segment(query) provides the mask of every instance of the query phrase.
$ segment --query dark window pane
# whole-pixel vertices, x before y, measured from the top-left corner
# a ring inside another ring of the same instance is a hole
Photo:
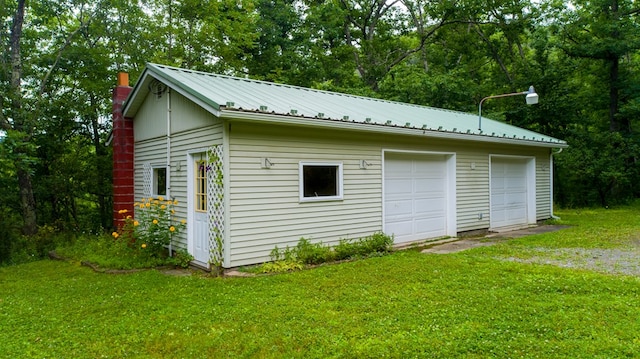
[[[157,195],[166,195],[166,168],[158,168],[154,171],[156,171],[156,185]]]
[[[313,197],[334,196],[338,196],[338,186],[337,182],[338,172],[338,166],[322,166],[304,165],[303,170],[303,191],[304,197]]]

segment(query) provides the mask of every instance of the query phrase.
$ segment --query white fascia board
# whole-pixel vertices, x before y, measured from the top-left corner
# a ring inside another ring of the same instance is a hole
[[[565,148],[569,146],[565,143],[559,142],[547,142],[478,135],[474,135],[457,133],[409,128],[357,122],[350,122],[338,120],[310,118],[242,111],[221,109],[220,114],[221,118],[227,119],[233,122],[257,122],[296,126],[349,130],[374,133],[387,134],[393,134],[417,136],[421,133],[423,137],[443,139],[493,143],[536,147],[555,148]]]

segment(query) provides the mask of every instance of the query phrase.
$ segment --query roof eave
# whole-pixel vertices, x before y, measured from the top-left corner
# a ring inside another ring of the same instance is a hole
[[[220,117],[232,121],[237,121],[258,122],[306,127],[310,127],[351,130],[375,133],[408,135],[444,139],[492,143],[509,144],[525,146],[551,148],[567,148],[568,144],[563,141],[556,142],[520,139],[485,135],[469,134],[446,131],[441,131],[407,127],[357,122],[353,121],[306,117],[289,115],[272,114],[257,112],[250,112],[233,109],[221,108]]]
[[[219,115],[220,105],[203,95],[198,91],[188,86],[174,78],[164,73],[157,65],[149,63],[136,83],[131,93],[125,102],[123,112],[125,117],[134,117],[149,91],[149,85],[153,79],[160,81],[166,85],[171,89],[179,93],[210,112],[215,115]],[[139,98],[141,95],[140,101],[132,101]]]

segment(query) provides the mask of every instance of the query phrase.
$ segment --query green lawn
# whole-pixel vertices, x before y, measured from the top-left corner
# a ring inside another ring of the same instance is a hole
[[[137,358],[350,357],[504,358],[509,357],[548,358],[611,358],[640,356],[640,276],[518,261],[569,248],[638,250],[640,239],[640,205],[617,209],[557,211],[564,223],[575,225],[563,231],[508,241],[501,244],[448,255],[424,254],[410,250],[385,256],[287,274],[246,278],[172,277],[153,270],[123,275],[99,274],[73,263],[43,261],[0,269],[0,358]],[[555,259],[573,262],[565,252]]]

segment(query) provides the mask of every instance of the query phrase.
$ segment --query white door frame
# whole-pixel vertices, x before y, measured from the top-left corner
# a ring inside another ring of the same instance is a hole
[[[201,148],[187,151],[187,204],[187,249],[189,253],[193,255],[195,251],[195,188],[194,184],[195,180],[194,176],[195,172],[195,168],[194,164],[196,159],[201,156],[206,159],[207,148]],[[204,266],[209,267],[209,263],[204,263],[200,261],[196,261],[197,264]]]
[[[450,152],[422,151],[387,149],[382,149],[382,171],[381,175],[382,189],[382,230],[384,233],[386,229],[385,216],[385,161],[385,154],[390,153],[414,155],[444,155],[446,159],[447,182],[447,192],[446,235],[453,237],[457,236],[457,218],[456,195],[456,152]]]
[[[510,159],[523,160],[526,165],[527,207],[527,224],[535,224],[537,220],[536,213],[536,169],[535,156],[506,155],[496,154],[489,154],[489,196],[490,230],[494,228],[492,214],[493,210],[492,195],[492,162],[494,158],[501,159]]]

